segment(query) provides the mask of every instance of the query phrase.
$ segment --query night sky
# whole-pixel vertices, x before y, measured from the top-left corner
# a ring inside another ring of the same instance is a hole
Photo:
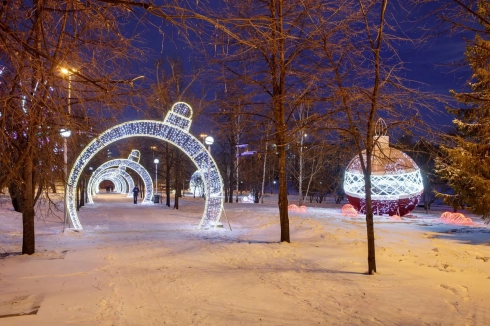
[[[414,81],[408,85],[413,88],[417,88],[425,92],[448,96],[450,88],[456,91],[463,90],[471,73],[469,68],[464,63],[465,42],[462,34],[451,35],[443,34],[429,38],[421,45],[415,46],[411,44],[399,44],[399,55],[405,63],[405,78]],[[176,30],[167,24],[163,23],[157,18],[153,17],[151,21],[156,25],[160,25],[165,37],[153,26],[128,25],[125,29],[131,33],[135,31],[140,32],[145,46],[149,48],[150,52],[147,59],[135,74],[144,74],[147,78],[145,82],[146,86],[156,80],[154,64],[157,59],[169,57],[173,58],[180,57],[185,69],[190,72],[194,64],[191,53],[189,47],[178,35]],[[453,116],[445,112],[444,105],[439,103],[437,106],[440,116],[427,115],[427,120],[446,130],[452,125]],[[411,23],[405,23],[407,36],[420,37],[421,33],[417,27],[417,24],[423,24],[425,29],[430,29],[424,33],[431,34],[430,26],[436,26],[436,19],[432,16],[416,24]],[[417,15],[424,15],[426,12],[418,12]],[[408,17],[412,21],[419,17]],[[472,39],[472,35],[464,35]]]

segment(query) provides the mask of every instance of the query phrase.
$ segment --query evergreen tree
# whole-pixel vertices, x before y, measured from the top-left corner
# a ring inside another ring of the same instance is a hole
[[[472,81],[469,85],[471,90],[467,92],[458,93],[451,91],[456,100],[461,103],[461,107],[447,110],[458,117],[453,121],[458,131],[451,138],[453,147],[442,147],[444,157],[437,158],[436,165],[436,171],[445,179],[454,191],[453,195],[440,193],[436,195],[443,199],[445,203],[453,206],[455,210],[466,204],[473,213],[481,215],[485,218],[490,218],[490,36],[490,3],[480,1],[477,12],[479,21],[483,28],[476,35],[474,40],[468,45],[465,53],[466,59],[472,71]]]

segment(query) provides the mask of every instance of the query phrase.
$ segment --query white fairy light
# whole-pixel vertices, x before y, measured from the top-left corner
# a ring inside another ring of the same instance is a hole
[[[105,180],[113,181],[114,179],[119,184],[115,184],[115,192],[123,193],[127,194],[129,190],[128,183],[125,177],[119,173],[118,169],[108,169],[105,170],[94,178],[96,181],[92,181],[92,185],[93,185],[91,193],[97,192],[100,188],[100,184]]]
[[[189,157],[201,172],[206,189],[210,188],[210,196],[207,196],[203,215],[199,224],[198,228],[207,228],[218,224],[223,207],[224,198],[222,194],[222,188],[223,182],[216,163],[204,146],[199,140],[189,133],[192,120],[192,110],[190,106],[182,101],[174,104],[166,116],[163,122],[147,120],[142,120],[123,123],[107,130],[94,140],[84,149],[75,162],[69,175],[66,200],[71,226],[75,229],[82,229],[76,209],[76,186],[82,173],[89,162],[99,151],[114,142],[122,139],[134,137],[150,137],[166,141],[180,149]],[[152,187],[145,186],[147,191],[152,191]]]
[[[201,174],[199,170],[196,170],[192,175],[190,179],[189,187],[189,191],[195,195],[196,196],[200,197],[204,195],[204,185]]]
[[[93,190],[95,181],[100,177],[97,177],[107,169],[114,167],[120,167],[129,168],[133,170],[140,176],[144,183],[145,187],[145,195],[142,204],[152,204],[151,199],[153,195],[153,182],[150,175],[146,169],[141,165],[137,162],[127,159],[115,159],[104,163],[95,170],[92,176],[89,180],[88,189]],[[87,203],[93,203],[92,194],[91,196],[92,191],[89,191],[87,195]],[[122,174],[123,172],[128,173],[123,170],[118,168],[115,173]],[[134,181],[130,187],[130,192],[134,187]]]
[[[386,213],[391,214],[395,212],[405,214],[415,207],[424,188],[420,170],[414,161],[406,154],[398,150],[389,147],[389,141],[387,136],[379,136],[373,153],[372,162],[372,170],[370,178],[372,187],[371,192],[371,199],[376,202],[374,206],[378,214],[382,214]],[[350,162],[345,172],[343,185],[345,193],[352,205],[362,212],[365,208],[365,183],[360,161],[357,155]],[[362,157],[366,159],[365,150]]]
[[[131,176],[124,170],[117,168],[109,168],[102,171],[98,174],[93,176],[89,179],[88,188],[86,188],[90,190],[90,197],[97,193],[100,185],[93,181],[95,180],[100,180],[100,177],[106,174],[111,174],[120,175],[124,180],[125,188],[120,191],[128,194],[128,197],[132,196],[131,192],[134,187],[134,182]],[[90,189],[90,184],[92,185]]]
[[[125,185],[125,183],[120,175],[116,175],[111,173],[106,173],[108,174],[104,174],[95,182],[98,188],[99,186],[100,188],[100,184],[105,181],[111,181],[114,185],[113,191],[117,193],[120,193],[123,187],[123,181]]]

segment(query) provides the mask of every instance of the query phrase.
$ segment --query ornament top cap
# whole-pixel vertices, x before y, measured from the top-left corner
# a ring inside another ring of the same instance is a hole
[[[387,134],[387,126],[385,121],[381,118],[379,118],[375,126],[375,135],[378,136],[386,136]]]

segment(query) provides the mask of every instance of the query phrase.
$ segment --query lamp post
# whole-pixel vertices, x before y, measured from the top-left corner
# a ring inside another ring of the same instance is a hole
[[[63,233],[64,231],[66,226],[67,216],[68,215],[66,202],[67,198],[67,184],[68,180],[67,169],[67,138],[71,136],[71,130],[61,129],[60,132],[61,137],[63,137],[64,141],[64,147],[63,151],[64,157],[64,177],[65,181],[64,194],[64,216]]]
[[[205,139],[209,136],[206,134],[202,133],[199,135],[202,140],[203,144],[205,144]]]
[[[159,160],[158,159],[154,159],[155,167],[155,195],[153,196],[157,196],[158,195],[158,191],[157,174],[157,166],[159,162]]]
[[[210,185],[210,179],[211,181],[210,174],[210,168],[211,150],[211,146],[214,142],[214,138],[211,136],[206,136],[204,140],[205,144],[208,145],[208,151],[209,157],[208,155],[207,174],[208,174],[207,179],[207,200],[209,200],[210,196],[210,190],[211,192]]]
[[[71,130],[65,129],[61,129],[60,134],[64,139],[64,176],[65,180],[64,211],[64,218],[63,233],[65,228],[67,219],[67,213],[68,215],[66,201],[68,181],[68,164],[67,159],[68,161],[67,153],[68,149],[67,148],[67,138],[71,136]],[[60,70],[62,74],[68,76],[68,101],[67,99],[68,120],[70,119],[71,113],[71,75],[77,70],[73,70],[65,68],[61,68]],[[69,120],[67,124],[69,126]]]

